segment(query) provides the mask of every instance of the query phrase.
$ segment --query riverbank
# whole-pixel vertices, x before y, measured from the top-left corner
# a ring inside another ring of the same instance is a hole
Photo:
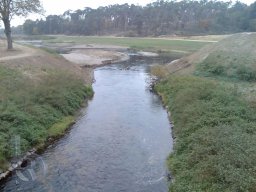
[[[48,144],[51,139],[62,135],[67,127],[74,122],[74,116],[77,110],[81,107],[84,102],[92,97],[93,92],[91,86],[92,78],[91,73],[91,69],[83,69],[76,65],[69,62],[57,55],[48,53],[39,49],[32,48],[19,45],[15,45],[15,49],[11,51],[6,51],[4,43],[0,42],[1,55],[0,56],[0,142],[0,180],[8,175],[29,156],[39,149]],[[30,155],[25,153],[31,150]]]
[[[13,151],[13,145],[6,147],[11,141],[11,145],[13,141],[11,133],[15,135],[13,136],[21,135],[20,145],[23,153],[31,148],[31,146],[36,146],[36,148],[41,148],[47,144],[49,139],[62,135],[64,131],[74,120],[73,116],[76,110],[79,109],[82,100],[90,98],[91,92],[90,85],[93,79],[91,74],[92,70],[86,67],[82,71],[80,67],[87,64],[78,65],[72,64],[58,55],[58,53],[67,53],[71,51],[78,51],[82,54],[92,57],[94,56],[99,57],[104,51],[110,59],[105,57],[100,58],[99,62],[95,64],[95,62],[91,63],[93,67],[114,62],[113,60],[119,61],[127,58],[126,54],[117,56],[112,54],[122,47],[117,47],[102,45],[93,45],[94,47],[76,44],[66,50],[66,46],[70,46],[69,43],[63,47],[63,42],[56,49],[50,49],[46,48],[47,53],[38,49],[18,45],[14,52],[5,54],[5,57],[0,60],[3,67],[3,74],[7,75],[2,77],[8,83],[3,86],[2,90],[8,90],[6,96],[1,95],[3,102],[7,101],[13,104],[12,108],[2,109],[8,114],[0,116],[2,121],[3,129],[8,130],[9,127],[13,127],[10,133],[2,134],[0,140],[3,144],[0,151],[3,170],[8,168],[8,159],[12,159]],[[156,55],[145,50],[137,54],[140,56],[150,56],[155,57]],[[16,87],[12,89],[5,87],[7,85]],[[160,50],[159,54],[166,54]],[[170,54],[177,56],[176,52]],[[84,82],[87,86],[83,89]],[[95,54],[98,50],[99,55]],[[17,121],[13,120],[19,117]],[[15,168],[17,164],[13,163]],[[194,45],[198,42],[193,42]],[[185,47],[181,41],[182,46]],[[13,76],[9,76],[13,73]]]
[[[126,53],[129,47],[111,45],[89,44],[82,44],[70,42],[56,43],[49,43],[41,41],[31,41],[25,42],[27,41],[23,41],[22,44],[27,44],[36,45],[54,53],[59,54],[67,60],[81,67],[87,67],[94,68],[113,63],[122,62],[129,60],[129,55],[127,54]]]
[[[174,178],[170,186],[170,191],[176,192],[187,191],[255,191],[256,178],[255,171],[256,137],[255,100],[256,96],[255,81],[255,54],[255,45],[254,44],[255,34],[237,34],[215,44],[203,49],[192,55],[172,63],[164,67],[161,71],[169,72],[162,81],[155,86],[156,91],[161,95],[166,106],[171,114],[171,118],[174,125],[173,132],[175,139],[174,151],[168,159],[168,166]]]
[[[66,132],[67,128],[75,122],[75,113],[80,107],[84,100],[87,101],[92,95],[92,90],[90,87],[93,77],[91,68],[98,67],[103,65],[129,60],[129,55],[118,51],[127,51],[127,48],[114,46],[98,45],[88,47],[84,45],[76,45],[72,47],[65,47],[61,45],[54,48],[50,47],[43,48],[45,51],[35,48],[19,45],[15,45],[15,50],[8,52],[4,50],[4,46],[2,46],[3,52],[7,52],[0,59],[1,64],[0,67],[1,77],[3,81],[8,81],[8,85],[19,88],[14,91],[8,90],[5,83],[1,84],[0,89],[5,90],[2,94],[4,103],[14,98],[13,102],[15,109],[4,108],[0,116],[3,129],[12,123],[7,119],[10,115],[15,119],[17,114],[22,115],[18,122],[12,127],[14,136],[8,133],[5,135],[7,140],[2,140],[1,146],[10,146],[7,148],[2,148],[1,155],[0,180],[5,178],[37,152],[42,150]],[[88,57],[91,63],[84,61],[80,64],[76,63],[77,58],[72,56],[69,60],[71,63],[57,54],[57,49],[71,50],[72,54],[77,51],[83,57]],[[140,52],[136,55],[140,57],[155,57],[159,55],[148,52]],[[13,143],[13,139],[18,138],[19,142],[19,153],[17,156]],[[16,84],[18,79],[19,85]]]
[[[101,66],[108,64],[112,64],[114,63],[121,62],[129,60],[129,56],[126,54],[120,52],[112,51],[101,50],[89,49],[76,49],[78,50],[74,50],[66,54],[61,54],[64,58],[71,62],[78,64],[81,66],[86,67],[91,67],[93,68]]]
[[[137,56],[138,58],[149,57],[157,57],[161,56],[166,57],[180,57],[180,54],[176,54],[154,53],[157,51],[152,52],[133,49],[123,46],[98,44],[85,44],[70,42],[65,42],[65,41],[57,43],[50,43],[40,40],[32,40],[28,41],[16,41],[21,44],[36,46],[40,47],[51,53],[59,54],[69,61],[76,64],[81,67],[86,67],[95,68],[110,64],[113,64],[127,61],[130,59],[130,55]]]
[[[157,96],[149,90],[150,76],[148,72],[149,65],[153,64],[158,60],[141,58],[131,60],[131,61],[99,68],[94,71],[95,82],[93,86],[95,93],[93,98],[86,107],[82,109],[79,117],[74,125],[66,135],[45,150],[40,156],[47,168],[45,170],[42,163],[39,158],[32,160],[41,167],[32,169],[37,177],[37,179],[30,182],[22,182],[19,175],[27,176],[28,171],[32,170],[30,165],[19,170],[18,179],[15,175],[7,180],[0,188],[4,191],[14,191],[18,189],[21,191],[40,191],[43,189],[46,191],[93,191],[97,188],[97,191],[146,191],[151,192],[160,191],[164,192],[168,191],[168,184],[165,178],[166,174],[166,170],[165,161],[172,148],[172,144],[170,130],[170,125],[166,113],[158,96]]]

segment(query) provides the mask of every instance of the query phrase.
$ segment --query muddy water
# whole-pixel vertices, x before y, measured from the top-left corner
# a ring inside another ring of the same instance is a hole
[[[126,63],[113,65],[100,68],[95,71],[95,83],[92,85],[95,92],[94,98],[89,102],[87,109],[82,110],[82,114],[77,122],[66,136],[51,146],[39,157],[31,161],[28,166],[19,171],[15,174],[4,184],[0,187],[1,191],[45,192],[43,191],[77,192],[168,192],[168,184],[166,178],[166,159],[172,148],[171,132],[167,114],[158,96],[149,91],[148,87],[148,83],[150,76],[147,71],[148,66],[144,60],[131,63]]]

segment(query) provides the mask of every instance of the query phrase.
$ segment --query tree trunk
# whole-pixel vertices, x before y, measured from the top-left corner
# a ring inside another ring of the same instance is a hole
[[[7,40],[7,49],[9,50],[13,49],[12,39],[11,34],[11,28],[10,21],[7,17],[7,19],[3,19],[5,30],[4,30]]]

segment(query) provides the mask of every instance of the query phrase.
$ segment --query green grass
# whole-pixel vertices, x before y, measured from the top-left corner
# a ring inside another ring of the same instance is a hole
[[[44,50],[44,51],[53,55],[58,56],[59,55],[57,51],[53,49],[45,47],[41,47],[40,49]],[[33,48],[34,48],[34,47],[33,46]]]
[[[164,39],[142,38],[129,38],[109,37],[105,37],[83,36],[55,36],[54,35],[55,39],[51,39],[46,41],[46,42],[55,43],[61,43],[65,42],[74,43],[98,44],[112,45],[125,46],[136,49],[139,49],[151,51],[160,51],[160,50],[176,52],[193,52],[199,49],[205,45],[210,43],[208,42],[201,42],[185,40],[168,40]]]
[[[217,51],[210,53],[208,57],[201,63],[198,64],[197,68],[195,73],[198,75],[209,76],[220,77],[227,78],[235,80],[236,79],[244,81],[256,81],[256,59],[254,55],[247,53],[241,53],[226,51]]]
[[[71,118],[80,107],[85,100],[90,98],[93,93],[91,87],[85,86],[83,81],[67,71],[62,71],[61,69],[49,71],[46,76],[37,82],[25,77],[20,71],[2,66],[0,66],[0,169],[5,169],[9,159],[14,156],[14,152],[12,143],[13,137],[20,136],[21,140],[20,144],[21,152],[25,152],[32,147],[36,146],[40,146],[45,143],[48,137],[63,133],[65,126],[70,124]]]
[[[66,129],[73,123],[74,123],[75,119],[73,116],[67,116],[65,117],[61,120],[62,121],[56,123],[49,128],[48,133],[50,137],[56,137],[60,136],[64,134]]]
[[[174,150],[168,160],[168,165],[175,179],[174,183],[171,184],[170,191],[177,192],[181,192],[194,191],[198,192],[202,191],[216,192],[223,191],[227,192],[240,191],[246,191],[251,192],[256,191],[256,122],[256,118],[255,114],[256,110],[236,92],[235,87],[226,86],[226,84],[217,80],[210,80],[202,77],[184,76],[172,76],[156,85],[156,89],[163,97],[163,101],[169,108],[174,126],[173,133],[176,138]]]

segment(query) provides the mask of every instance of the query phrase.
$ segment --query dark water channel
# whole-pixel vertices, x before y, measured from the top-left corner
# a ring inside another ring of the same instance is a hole
[[[150,78],[148,71],[148,61],[142,60],[136,61],[106,66],[95,70],[95,79],[96,81],[93,85],[95,95],[86,108],[82,110],[81,116],[66,136],[58,141],[35,160],[30,161],[30,165],[10,177],[7,182],[0,187],[0,191],[49,192],[135,192],[168,192],[168,184],[166,178],[167,170],[165,165],[166,159],[172,148],[172,142],[170,125],[166,111],[162,106],[161,102],[158,96],[149,90],[148,85]]]

